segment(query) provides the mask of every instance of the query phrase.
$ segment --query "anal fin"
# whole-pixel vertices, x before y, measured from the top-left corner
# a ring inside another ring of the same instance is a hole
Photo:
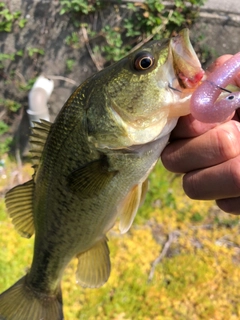
[[[83,287],[96,288],[102,286],[108,279],[110,274],[111,264],[110,265],[109,249],[107,243],[107,238],[105,238],[96,243],[93,247],[85,252],[78,255],[78,265],[76,275],[78,285],[79,283]]]
[[[5,199],[7,210],[12,221],[16,229],[23,237],[30,238],[34,233],[33,211],[32,196],[33,198],[34,183],[32,179],[24,184],[16,186],[7,192]]]

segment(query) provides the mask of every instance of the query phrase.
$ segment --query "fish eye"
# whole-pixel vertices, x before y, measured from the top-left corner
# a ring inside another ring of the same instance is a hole
[[[148,69],[153,65],[154,61],[154,57],[148,52],[141,52],[135,57],[134,64],[134,68],[139,71],[143,71]]]
[[[229,95],[228,97],[227,95],[227,100],[234,100],[234,95]]]

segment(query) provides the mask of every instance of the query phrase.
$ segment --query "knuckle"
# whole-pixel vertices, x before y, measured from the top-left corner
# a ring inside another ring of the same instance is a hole
[[[230,172],[230,175],[228,176],[232,177],[232,184],[235,188],[236,195],[240,194],[240,157],[235,157],[237,158],[231,159],[233,160],[229,162],[230,166],[229,168]]]
[[[192,171],[191,173],[188,173],[183,176],[183,187],[184,191],[189,198],[196,200],[200,199],[199,193],[198,190],[199,190],[197,181],[199,181],[196,178],[196,173],[195,175]]]
[[[174,157],[172,155],[172,146],[170,143],[168,146],[167,145],[163,151],[162,150],[161,157],[161,161],[165,168],[169,170],[170,171],[172,171],[172,169],[174,166],[174,161],[173,163]]]
[[[240,134],[238,130],[234,124],[230,123],[219,127],[218,129],[214,131],[212,139],[216,142],[217,152],[220,156],[223,162],[224,161],[225,161],[236,157],[240,152]]]
[[[181,158],[182,158],[181,149],[177,142],[176,142],[168,145],[163,151],[161,155],[161,159],[162,163],[166,169],[172,172],[178,173],[182,172],[181,163],[182,163]]]

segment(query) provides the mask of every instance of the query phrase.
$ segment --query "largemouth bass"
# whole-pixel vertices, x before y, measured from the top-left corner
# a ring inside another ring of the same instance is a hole
[[[35,239],[33,260],[29,272],[10,288],[0,295],[0,319],[9,320],[63,320],[62,301],[60,283],[65,268],[73,257],[78,257],[77,281],[81,286],[94,288],[102,286],[109,279],[110,269],[110,260],[106,234],[113,226],[118,217],[120,221],[119,226],[121,234],[128,231],[139,207],[144,200],[147,189],[147,178],[159,158],[162,150],[168,141],[170,133],[176,124],[178,117],[190,112],[177,107],[181,98],[181,88],[191,88],[196,87],[204,73],[189,40],[188,30],[184,29],[179,35],[168,40],[150,42],[113,65],[95,74],[78,87],[66,102],[53,124],[43,120],[35,125],[31,139],[33,147],[32,154],[34,173],[31,180],[10,190],[6,195],[6,206],[16,228],[23,237],[31,237],[35,232]]]

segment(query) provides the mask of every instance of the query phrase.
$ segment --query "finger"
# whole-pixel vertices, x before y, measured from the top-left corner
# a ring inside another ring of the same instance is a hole
[[[234,115],[233,120],[240,122],[240,109],[237,109]]]
[[[233,55],[226,54],[218,58],[207,68],[206,72],[207,76],[210,72],[211,73],[225,62],[230,59]],[[231,82],[231,84],[235,85],[239,87],[240,87],[240,72],[239,74],[234,76]]]
[[[227,55],[223,55],[219,57],[207,68],[206,73],[211,73],[225,62],[231,58],[233,56],[229,54],[225,54]]]
[[[237,197],[240,196],[240,156],[239,156],[222,164],[201,170],[194,171],[186,174],[183,178],[183,188],[185,192],[190,198],[198,200],[214,200]]]
[[[235,121],[230,121],[216,127],[197,137],[190,139],[184,139],[175,141],[169,144],[163,151],[161,157],[164,166],[170,171],[179,173],[183,173],[216,165],[236,157],[240,154],[240,124]]]
[[[217,123],[212,124],[210,123],[203,123],[195,119],[192,115],[190,115],[183,117],[179,118],[178,123],[174,130],[172,131],[171,138],[169,139],[173,140],[178,139],[195,137],[204,133],[214,127],[217,126]]]
[[[240,197],[234,197],[236,198],[221,199],[217,200],[216,203],[220,209],[228,213],[234,214],[236,215],[240,215]]]

